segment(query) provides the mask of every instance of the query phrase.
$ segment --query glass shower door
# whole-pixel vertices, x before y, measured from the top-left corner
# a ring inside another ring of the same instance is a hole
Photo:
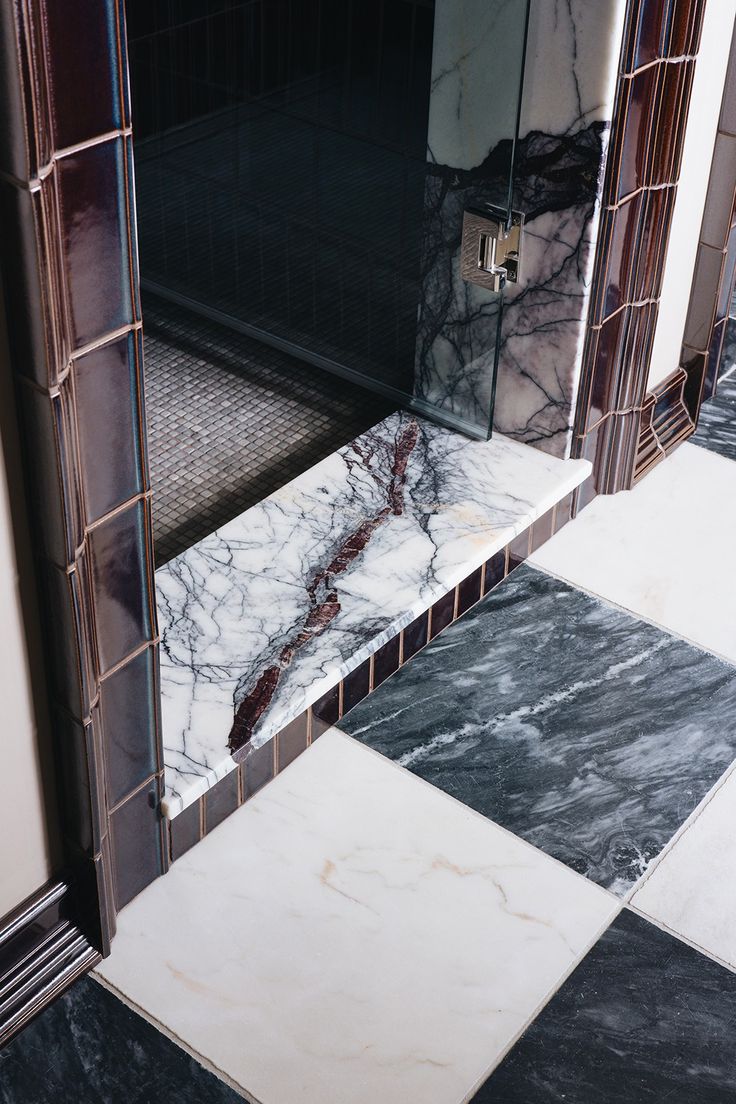
[[[490,432],[504,278],[518,266],[510,201],[529,0],[191,0],[185,5],[155,3],[129,18],[136,105],[136,163],[143,285],[330,371],[361,383],[433,418],[485,438]],[[506,270],[495,264],[507,249]]]

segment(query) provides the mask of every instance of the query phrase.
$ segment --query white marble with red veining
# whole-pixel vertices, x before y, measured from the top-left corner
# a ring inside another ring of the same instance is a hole
[[[161,647],[161,677],[166,779],[165,814],[173,817],[235,767],[230,751],[249,738],[259,747],[386,642],[584,480],[591,468],[586,461],[561,461],[499,436],[488,442],[474,441],[405,413],[396,413],[158,570],[156,576]]]

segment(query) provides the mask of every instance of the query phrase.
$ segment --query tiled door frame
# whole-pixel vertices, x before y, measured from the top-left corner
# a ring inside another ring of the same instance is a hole
[[[736,32],[734,28],[701,228],[679,367],[646,396],[637,450],[634,481],[639,480],[696,429],[702,403],[716,394],[722,352],[733,292],[736,263]]]
[[[581,491],[580,508],[597,493],[612,493],[633,487],[638,471],[637,459],[657,402],[646,390],[692,86],[705,9],[705,0],[629,0],[609,152],[603,187],[601,229],[598,241],[576,419],[574,455],[592,460],[595,475]],[[668,422],[667,432],[672,440],[683,440],[688,428],[678,419]],[[676,387],[683,381],[679,370]]]
[[[0,9],[0,245],[11,371],[14,379],[24,453],[24,469],[47,656],[55,764],[59,787],[65,869],[53,886],[43,888],[0,927],[0,980],[13,976],[15,951],[27,953],[29,936],[58,935],[60,922],[72,926],[84,945],[76,957],[80,970],[109,949],[117,910],[167,867],[160,804],[163,780],[149,476],[147,465],[127,63],[122,0],[8,0]],[[0,1037],[57,991],[72,953],[62,947],[54,960],[58,973],[40,983],[31,1004],[18,1009],[13,1023],[0,1023]]]

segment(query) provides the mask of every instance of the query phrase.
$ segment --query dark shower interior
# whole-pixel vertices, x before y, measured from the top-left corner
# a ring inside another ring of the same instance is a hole
[[[127,13],[132,85],[138,230],[143,297],[147,398],[158,562],[167,560],[380,420],[412,391],[419,292],[434,0],[128,0]]]

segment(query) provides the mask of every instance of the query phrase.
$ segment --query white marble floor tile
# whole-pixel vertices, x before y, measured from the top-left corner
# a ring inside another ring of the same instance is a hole
[[[736,663],[736,593],[728,567],[736,558],[736,462],[686,443],[662,463],[632,491],[597,498],[572,522],[530,558],[532,563]]]
[[[731,774],[631,899],[632,905],[644,914],[736,969],[736,772]]]
[[[262,1104],[460,1104],[619,909],[617,901],[605,891],[336,730],[331,730],[264,790],[208,836],[122,912],[111,957],[98,970],[104,981]]]

